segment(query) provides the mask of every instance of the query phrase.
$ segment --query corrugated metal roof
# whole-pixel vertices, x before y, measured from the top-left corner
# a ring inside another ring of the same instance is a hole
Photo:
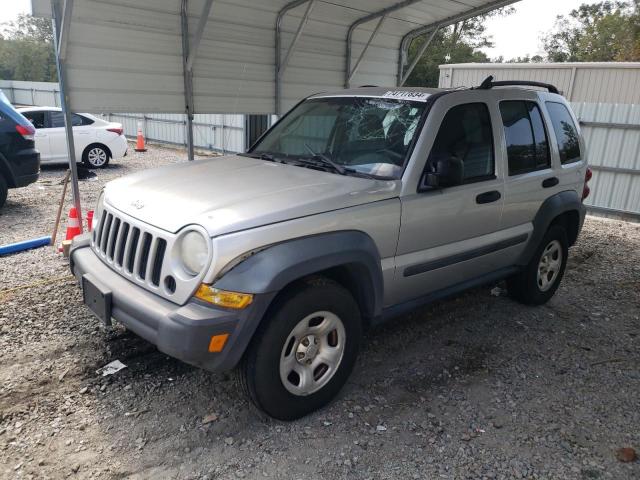
[[[185,111],[180,16],[181,0],[67,0],[73,7],[68,37],[66,65],[71,106],[74,110],[138,112],[181,112]],[[470,15],[512,3],[518,0],[317,0],[282,80],[283,105],[284,109],[311,93],[339,88],[344,86],[348,30],[354,23],[391,7],[352,81],[353,85],[368,84],[395,85],[402,39],[406,34],[426,25],[447,24],[462,15]],[[195,112],[270,113],[275,111],[275,27],[278,14],[291,0],[214,0],[193,67]],[[307,2],[300,2],[284,16],[282,23],[282,53],[289,48],[306,10]],[[355,64],[377,25],[378,17],[357,26],[353,33],[351,66]],[[188,7],[190,36],[195,32],[206,0],[189,0]],[[48,0],[31,0],[34,15],[51,16],[51,6]]]

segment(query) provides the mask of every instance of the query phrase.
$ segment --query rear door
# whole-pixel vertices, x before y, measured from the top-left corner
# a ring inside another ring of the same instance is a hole
[[[52,111],[49,112],[49,127],[48,131],[52,155],[52,159],[59,161],[68,161],[68,151],[65,128],[64,115],[61,111]],[[80,161],[85,148],[94,141],[95,135],[95,131],[90,125],[90,121],[77,114],[72,114],[71,118],[73,127],[75,154],[76,152],[76,161]]]
[[[530,225],[545,199],[561,191],[559,169],[550,147],[549,133],[545,119],[545,112],[535,92],[524,92],[520,93],[511,91],[506,94],[507,98],[500,101],[499,106],[502,124],[503,160],[508,167],[505,182],[505,206],[502,222],[502,229],[524,225]]]
[[[36,149],[40,152],[41,162],[49,161],[51,156],[50,143],[46,121],[47,123],[47,112],[42,110],[38,111],[31,111],[21,112],[33,125],[36,130],[34,137]]]
[[[502,267],[506,261],[498,251],[505,247],[505,234],[499,231],[504,195],[503,171],[497,159],[494,146],[499,138],[496,133],[496,112],[491,102],[479,101],[477,94],[463,92],[447,95],[437,100],[430,113],[421,138],[424,146],[416,149],[412,161],[412,172],[405,172],[408,191],[402,195],[402,220],[397,251],[395,281],[387,299],[388,303],[401,303],[474,278]],[[462,159],[464,174],[461,184],[443,188],[420,187],[420,180],[439,158],[452,157]]]

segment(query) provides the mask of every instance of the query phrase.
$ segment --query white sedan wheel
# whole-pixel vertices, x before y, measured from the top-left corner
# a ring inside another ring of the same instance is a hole
[[[94,147],[87,152],[87,159],[90,165],[94,167],[102,167],[107,163],[108,159],[108,155],[106,151],[101,147]]]

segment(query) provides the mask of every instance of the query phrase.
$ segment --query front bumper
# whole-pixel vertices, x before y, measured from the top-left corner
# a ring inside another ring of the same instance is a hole
[[[223,371],[232,369],[240,360],[257,326],[273,296],[267,295],[255,296],[252,304],[244,310],[236,311],[212,307],[194,300],[190,301],[184,305],[177,305],[134,284],[112,270],[102,262],[89,246],[89,235],[83,235],[75,238],[70,254],[70,266],[73,274],[82,286],[82,276],[89,273],[95,279],[99,279],[100,286],[110,291],[112,295],[111,312],[112,318],[146,340],[156,345],[160,351],[185,362],[212,371]],[[218,353],[210,353],[208,349],[211,336],[228,333],[229,337],[223,350]]]

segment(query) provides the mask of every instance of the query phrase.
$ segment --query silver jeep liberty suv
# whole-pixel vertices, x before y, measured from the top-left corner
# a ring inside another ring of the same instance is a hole
[[[277,419],[294,420],[327,404],[345,383],[354,366],[364,330],[427,303],[475,286],[506,278],[510,295],[525,304],[541,304],[552,298],[563,276],[569,247],[575,243],[583,222],[590,175],[578,123],[567,102],[552,85],[517,82],[493,82],[490,77],[480,87],[454,90],[367,87],[314,95],[302,101],[284,116],[245,154],[207,159],[145,171],[110,182],[98,201],[95,230],[73,242],[70,266],[82,287],[85,304],[107,325],[113,319],[173,357],[211,371],[235,369],[249,397],[261,409]]]

